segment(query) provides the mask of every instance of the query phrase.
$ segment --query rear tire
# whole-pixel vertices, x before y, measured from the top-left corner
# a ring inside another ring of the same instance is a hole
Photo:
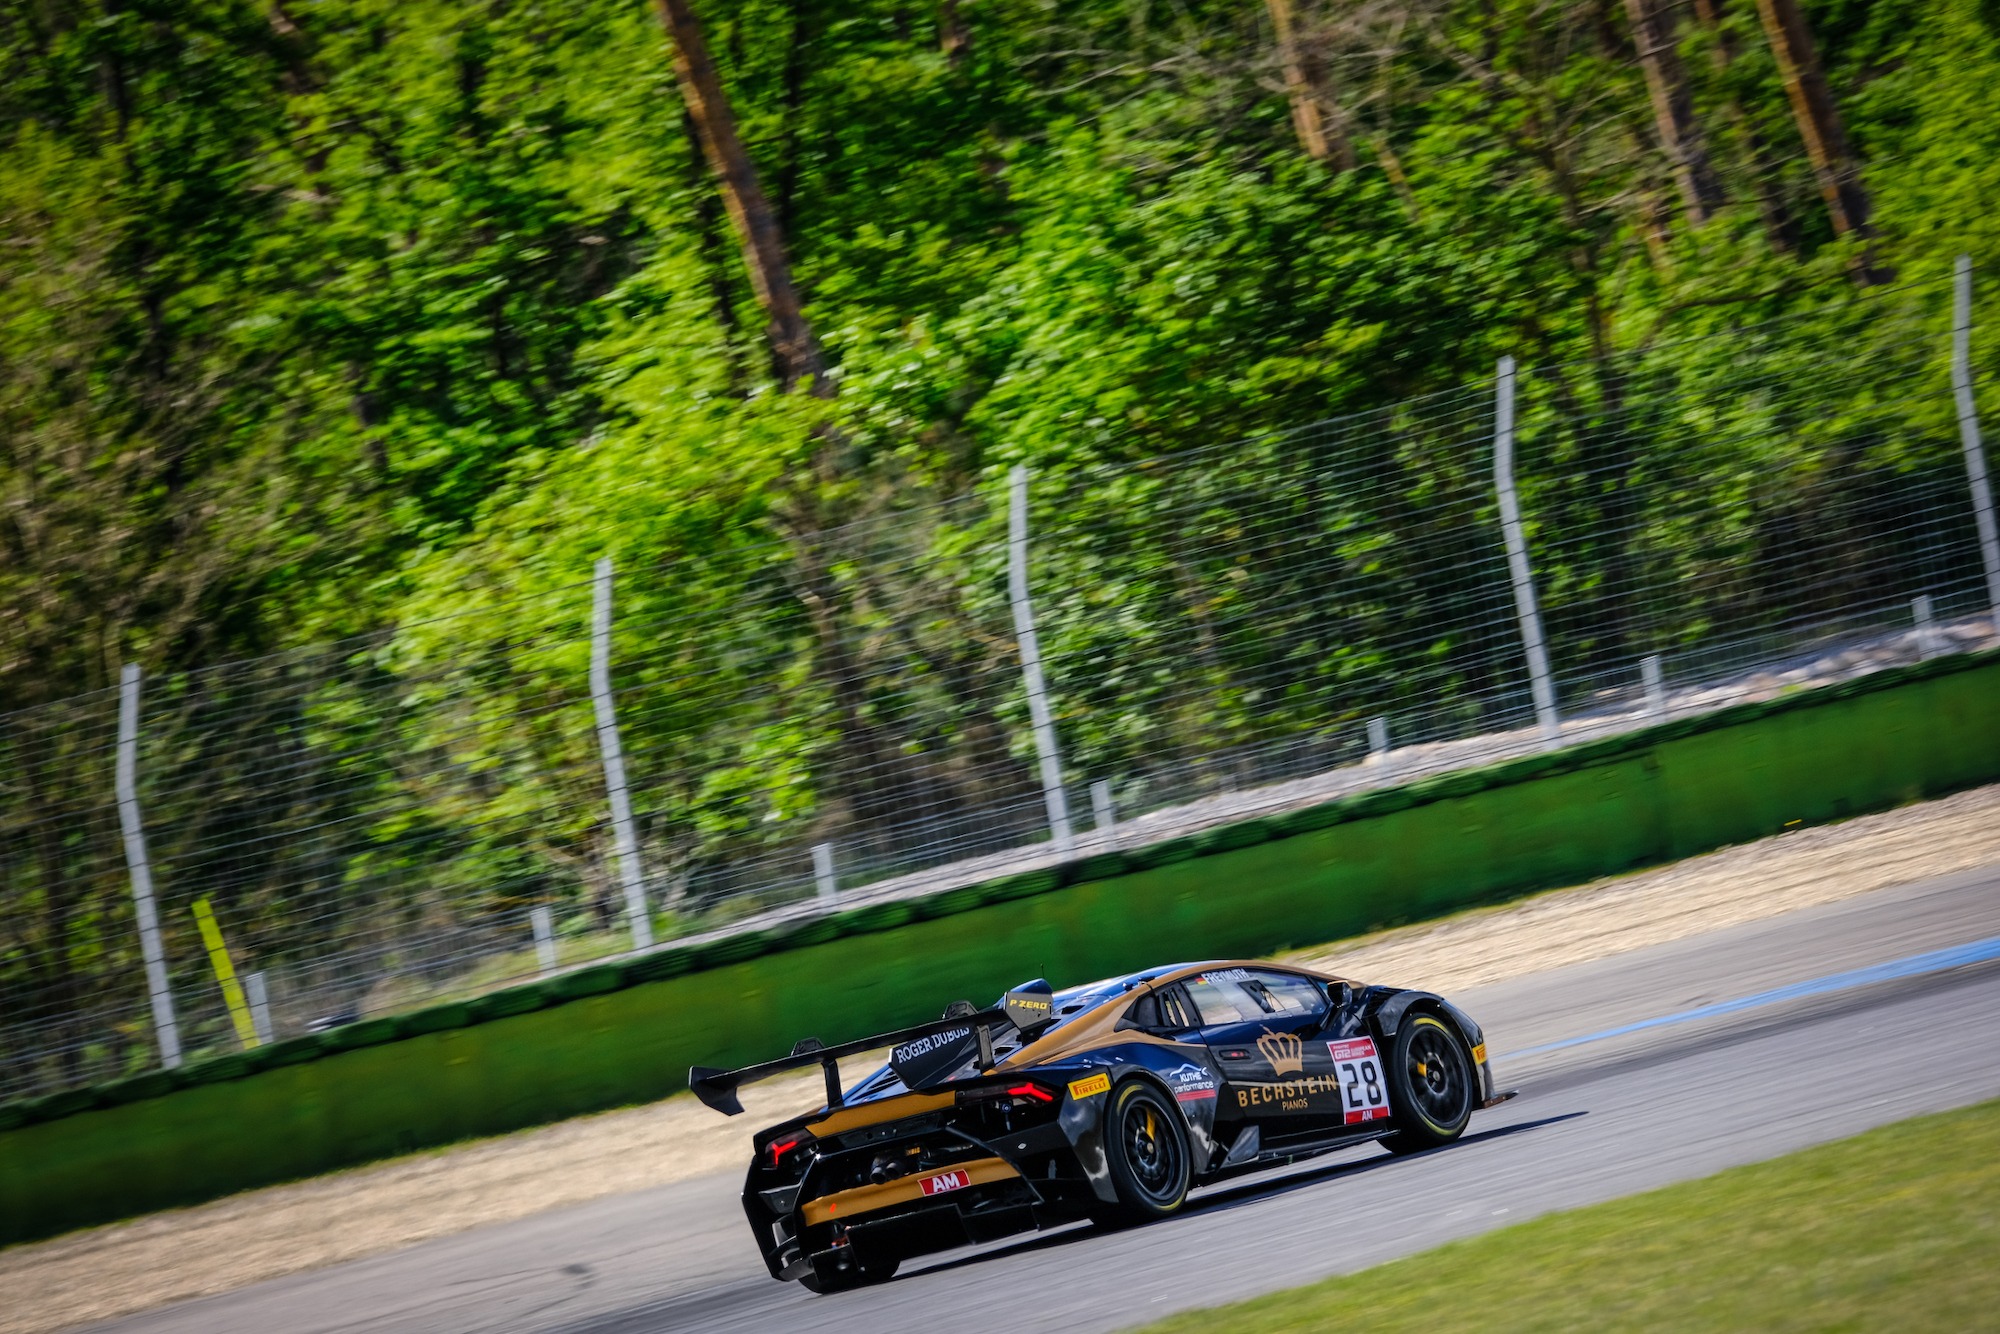
[[[878,1259],[865,1264],[853,1263],[843,1268],[813,1269],[799,1279],[801,1286],[816,1294],[830,1294],[885,1282],[893,1278],[900,1264],[900,1259],[892,1258],[884,1260]]]
[[[1407,1017],[1395,1037],[1387,1070],[1396,1131],[1381,1142],[1391,1152],[1404,1155],[1450,1144],[1463,1133],[1475,1104],[1472,1062],[1461,1037],[1437,1015],[1421,1012]]]
[[[1191,1157],[1179,1110],[1150,1084],[1131,1079],[1111,1091],[1101,1126],[1109,1171],[1118,1200],[1099,1221],[1115,1224],[1141,1223],[1172,1215],[1183,1205],[1191,1182]]]

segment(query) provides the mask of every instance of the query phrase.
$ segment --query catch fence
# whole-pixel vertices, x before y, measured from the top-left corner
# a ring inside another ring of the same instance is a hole
[[[878,496],[874,515],[839,527],[775,524],[772,539],[673,564],[578,565],[575,583],[352,641],[145,681],[0,719],[0,1098],[41,1093],[362,1017],[433,1003],[667,941],[949,885],[1196,829],[1994,640],[2000,573],[1969,474],[1968,407],[1992,377],[1991,359],[1953,358],[1954,285],[1848,295],[1813,313],[1578,364],[1502,370],[1494,382],[1222,446],[1142,460],[1049,457],[944,499]]]

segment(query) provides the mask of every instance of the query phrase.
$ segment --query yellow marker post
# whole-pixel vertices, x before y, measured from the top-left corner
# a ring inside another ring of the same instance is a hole
[[[194,902],[193,909],[198,927],[222,990],[233,1023],[243,1047],[247,1050],[260,1045],[244,992],[235,972],[209,901],[204,897]]]

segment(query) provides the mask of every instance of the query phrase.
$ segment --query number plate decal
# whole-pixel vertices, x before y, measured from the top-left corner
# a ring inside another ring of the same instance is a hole
[[[1371,1037],[1328,1042],[1341,1097],[1344,1124],[1354,1124],[1388,1118],[1391,1111],[1384,1068]]]

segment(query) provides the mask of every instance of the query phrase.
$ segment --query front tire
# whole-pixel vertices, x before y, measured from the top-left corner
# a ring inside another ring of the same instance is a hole
[[[1151,1085],[1133,1079],[1112,1090],[1101,1125],[1109,1171],[1118,1201],[1102,1221],[1114,1223],[1139,1223],[1165,1217],[1180,1210],[1191,1183],[1191,1156],[1178,1109]]]
[[[1471,1059],[1460,1036],[1438,1016],[1420,1012],[1407,1018],[1395,1036],[1388,1071],[1396,1132],[1381,1141],[1387,1150],[1401,1155],[1448,1145],[1462,1135],[1474,1106],[1474,1078]]]

